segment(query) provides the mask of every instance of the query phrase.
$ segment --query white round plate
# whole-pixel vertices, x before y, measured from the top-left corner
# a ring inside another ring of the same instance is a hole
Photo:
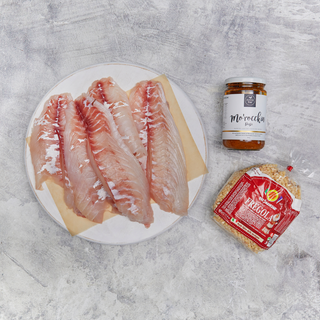
[[[34,120],[39,117],[42,111],[44,103],[53,95],[67,92],[72,94],[73,98],[77,97],[87,90],[93,81],[110,76],[117,82],[122,89],[126,91],[134,87],[137,82],[152,79],[161,75],[145,67],[123,63],[106,63],[88,67],[75,72],[65,78],[55,85],[43,98],[38,105],[30,121],[27,133],[28,138],[31,134]],[[169,213],[165,212],[159,209],[158,205],[153,204],[154,218],[154,222],[147,230],[142,224],[131,222],[125,217],[118,215],[77,235],[87,240],[106,244],[119,245],[135,243],[149,239],[158,235],[173,226],[182,217]],[[176,84],[169,80],[182,112],[195,142],[203,159],[206,161],[207,157],[207,150],[205,132],[198,114],[192,102],[188,97]],[[27,173],[31,186],[36,197],[40,203],[50,216],[59,224],[66,229],[64,222],[53,200],[49,191],[43,183],[44,190],[40,191],[35,189],[35,182],[34,171],[31,159],[30,150],[26,142],[25,151],[25,161]],[[188,183],[189,189],[190,208],[198,194],[205,176],[201,176]]]

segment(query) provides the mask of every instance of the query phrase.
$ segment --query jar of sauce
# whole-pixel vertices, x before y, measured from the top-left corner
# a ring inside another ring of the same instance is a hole
[[[248,150],[259,150],[263,148],[265,144],[266,120],[266,107],[267,93],[264,88],[266,83],[265,79],[250,77],[234,77],[232,78],[228,78],[225,82],[227,87],[224,94],[223,113],[223,125],[222,134],[223,144],[227,149]]]

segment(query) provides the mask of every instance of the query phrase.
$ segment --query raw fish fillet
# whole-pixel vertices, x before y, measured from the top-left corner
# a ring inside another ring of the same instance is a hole
[[[71,186],[66,165],[65,163],[64,152],[65,147],[64,144],[64,136],[66,123],[66,119],[65,112],[67,107],[69,103],[73,102],[72,95],[66,95],[66,103],[61,104],[58,110],[58,117],[57,121],[58,125],[57,130],[59,139],[60,153],[60,160],[62,176],[63,183],[64,189],[64,199],[66,204],[69,208],[73,209],[76,214],[81,215],[74,202],[74,195]]]
[[[148,152],[147,167],[147,175],[150,186],[150,193],[152,198],[159,206],[162,210],[180,215],[187,215],[189,203],[189,196],[186,163],[182,144],[180,136],[169,109],[161,83],[154,81],[144,81],[139,83],[131,90],[130,97],[130,104],[135,122],[140,136],[143,140]]]
[[[65,167],[68,177],[69,187],[72,191],[74,198],[74,206],[80,211],[83,216],[92,221],[99,223],[103,223],[103,214],[109,202],[113,201],[107,194],[92,167],[88,154],[87,146],[88,142],[86,128],[81,115],[74,102],[72,100],[64,111],[65,117],[64,130],[62,136],[64,151]]]
[[[105,78],[95,81],[88,90],[88,94],[102,104],[109,108],[110,111],[117,126],[119,132],[124,142],[131,152],[138,160],[143,169],[146,170],[146,164],[147,152],[140,139],[132,117],[131,111],[127,95],[110,76],[109,78]]]
[[[148,151],[148,107],[147,94],[148,86],[152,83],[147,81],[143,81],[136,85],[130,92],[129,100],[129,104],[131,109],[133,119],[135,123],[140,138],[146,150]]]
[[[88,95],[83,94],[76,100],[76,104],[83,116],[87,129],[91,157],[94,169],[105,189],[112,197],[118,209],[121,214],[128,217],[131,221],[135,221],[144,224],[147,228],[153,221],[153,212],[150,203],[150,198],[148,182],[144,172],[136,159],[124,143],[117,129],[110,111],[97,101]]]
[[[70,96],[67,94],[61,94],[50,97],[45,104],[42,112],[39,118],[35,119],[30,141],[30,151],[35,173],[35,186],[37,190],[42,190],[42,183],[51,178],[54,182],[63,187],[64,187],[61,165],[59,140],[58,131],[58,117],[59,109],[64,106],[69,102]]]

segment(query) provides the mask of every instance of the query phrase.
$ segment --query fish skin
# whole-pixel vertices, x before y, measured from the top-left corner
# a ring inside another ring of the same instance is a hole
[[[117,126],[119,132],[124,142],[131,152],[138,160],[143,170],[146,170],[146,166],[147,152],[140,139],[135,125],[132,116],[127,95],[111,77],[103,78],[94,82],[88,90],[88,94],[109,109]]]
[[[150,203],[150,196],[148,183],[145,174],[136,158],[135,158],[127,147],[119,133],[110,111],[97,101],[88,95],[82,94],[75,102],[81,113],[87,128],[88,138],[93,165],[94,170],[101,181],[105,189],[113,199],[118,209],[121,214],[128,217],[131,221],[135,221],[143,224],[148,228],[153,221],[153,212]]]
[[[39,118],[35,119],[30,141],[30,149],[31,157],[35,173],[35,184],[36,190],[43,190],[42,183],[49,179],[51,179],[57,184],[64,187],[61,163],[60,144],[58,132],[58,115],[60,107],[67,104],[70,98],[70,94],[58,94],[50,97],[44,104],[43,110]]]
[[[171,115],[168,104],[166,100],[163,88],[160,82],[150,80],[138,83],[132,90],[130,96],[130,104],[135,122],[140,135],[146,137],[145,143],[147,144],[148,157],[147,162],[147,175],[150,187],[150,193],[152,198],[159,206],[162,210],[180,215],[187,215],[189,203],[189,195],[186,164],[182,143],[178,130]]]
[[[81,215],[94,222],[99,223],[103,223],[103,214],[108,205],[113,202],[107,194],[92,167],[88,154],[87,143],[88,145],[87,133],[86,128],[81,115],[74,102],[72,100],[64,111],[65,118],[64,129],[62,136],[64,147],[65,168],[68,175],[69,184],[74,198],[74,206],[81,214]]]

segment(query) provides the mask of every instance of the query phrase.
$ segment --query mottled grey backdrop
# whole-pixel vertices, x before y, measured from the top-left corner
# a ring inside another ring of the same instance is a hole
[[[219,229],[210,219],[211,206],[217,193],[233,170],[253,163],[266,162],[288,163],[290,150],[295,147],[306,156],[305,166],[315,170],[320,163],[320,111],[319,104],[320,4],[318,0],[200,0],[170,0],[156,1],[148,0],[88,1],[0,0],[0,226],[0,319],[120,319],[127,320],[172,319],[243,320],[252,319],[311,320],[320,319],[320,224],[319,217],[320,177],[299,177],[303,190],[303,207],[300,215],[271,250],[259,255],[253,255]],[[208,138],[208,173],[203,190],[188,215],[170,230],[154,239],[138,244],[123,246],[110,246],[91,243],[68,234],[47,215],[36,200],[29,186],[24,166],[24,139],[29,121],[35,108],[46,92],[57,82],[70,73],[89,65],[113,61],[126,62],[144,65],[165,74],[188,94],[202,117]],[[260,153],[226,152],[221,146],[221,129],[223,82],[225,78],[240,75],[256,75],[267,79],[268,103],[268,132],[266,146]]]

